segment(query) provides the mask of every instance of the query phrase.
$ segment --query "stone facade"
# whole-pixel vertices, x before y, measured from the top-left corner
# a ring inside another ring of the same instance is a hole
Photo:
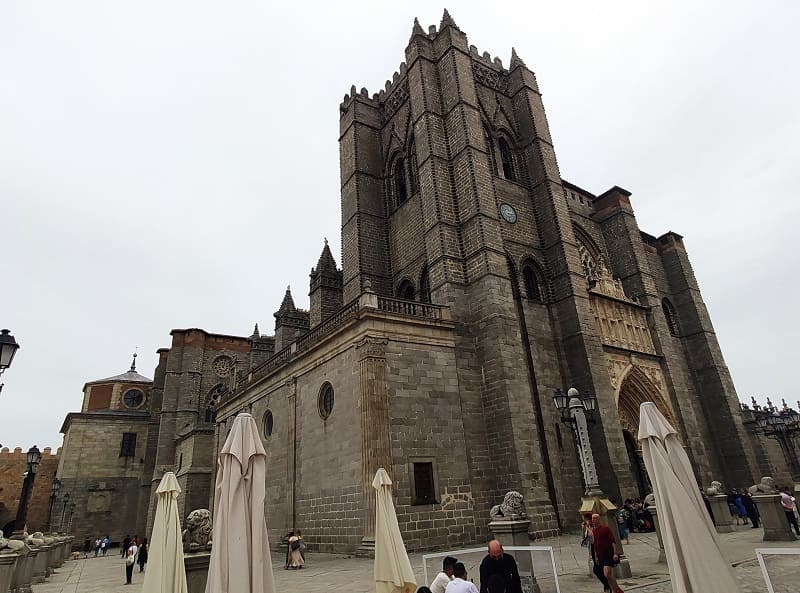
[[[27,450],[18,447],[11,451],[6,446],[0,450],[0,528],[8,537],[11,533],[11,528],[9,524],[15,520],[25,472],[27,471]],[[45,447],[42,452],[42,458],[38,466],[32,494],[30,499],[27,516],[28,532],[47,531],[51,500],[51,486],[57,470],[61,453],[60,447],[54,455],[50,447]]]
[[[574,387],[597,394],[599,422],[589,429],[602,489],[615,498],[644,494],[648,488],[636,441],[639,404],[651,400],[675,424],[701,483],[751,484],[764,464],[748,438],[735,391],[680,235],[670,232],[657,237],[639,230],[628,192],[617,186],[597,195],[561,178],[536,76],[513,51],[509,66],[468,44],[467,38],[446,11],[439,28],[415,25],[400,68],[377,94],[353,87],[340,106],[340,134],[342,266],[339,270],[327,244],[310,275],[310,311],[298,309],[288,288],[275,315],[275,336],[228,337],[198,329],[172,330],[172,347],[161,350],[141,430],[147,439],[140,464],[137,530],[148,534],[154,517],[154,490],[165,470],[175,471],[183,491],[178,503],[182,517],[195,508],[210,508],[216,456],[236,414],[245,410],[258,418],[267,455],[266,516],[272,533],[301,528],[309,547],[333,552],[369,551],[374,541],[374,473],[384,466],[393,480],[398,520],[409,549],[471,545],[487,539],[489,511],[511,489],[523,494],[533,538],[574,528],[583,487],[574,441],[552,402],[553,389]]]
[[[79,539],[110,535],[113,541],[121,541],[125,534],[135,534],[140,523],[141,505],[141,487],[143,476],[145,448],[147,443],[152,392],[152,380],[137,373],[133,364],[127,373],[87,383],[84,387],[81,411],[68,414],[61,428],[64,438],[58,472],[61,485],[55,502],[50,528],[55,531],[69,531]]]

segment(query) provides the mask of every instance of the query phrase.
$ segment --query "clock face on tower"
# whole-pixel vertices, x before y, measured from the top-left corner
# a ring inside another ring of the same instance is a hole
[[[500,213],[503,219],[507,222],[511,224],[515,223],[517,219],[517,214],[514,208],[510,204],[504,203],[500,205]]]
[[[123,397],[123,401],[124,405],[128,408],[134,409],[140,407],[144,401],[144,395],[142,391],[138,389],[130,389],[124,393]]]

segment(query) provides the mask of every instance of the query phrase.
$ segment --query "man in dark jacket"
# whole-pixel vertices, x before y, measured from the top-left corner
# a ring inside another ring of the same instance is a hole
[[[487,586],[491,576],[496,574],[501,576],[504,580],[506,593],[522,593],[521,581],[518,570],[517,564],[513,556],[504,553],[501,543],[497,540],[493,540],[489,542],[487,555],[482,561],[479,568],[481,586],[480,593],[487,593]]]

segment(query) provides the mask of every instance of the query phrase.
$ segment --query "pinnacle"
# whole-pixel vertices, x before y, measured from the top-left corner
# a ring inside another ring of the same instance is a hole
[[[257,322],[254,327],[253,334],[252,332],[251,338],[255,339],[260,337],[259,327]]]
[[[297,310],[292,297],[290,286],[287,287],[283,300],[279,309],[276,314],[284,313],[290,311],[295,311]]]
[[[518,55],[514,47],[512,47],[511,61],[510,63],[509,70],[513,70],[515,67],[520,66],[524,67],[526,66],[524,62]]]
[[[316,267],[315,270],[316,273],[329,272],[337,272],[337,266],[328,244],[327,239],[325,239],[325,243]]]
[[[418,18],[415,17],[411,37],[412,40],[415,36],[420,35],[425,36],[425,33],[420,24]]]
[[[459,30],[458,26],[452,18],[447,9],[445,7],[443,14],[440,25],[440,31],[444,29],[446,26],[450,26],[458,30]]]

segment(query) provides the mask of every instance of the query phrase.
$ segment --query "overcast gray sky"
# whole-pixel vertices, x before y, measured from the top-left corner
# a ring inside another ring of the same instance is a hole
[[[170,328],[199,327],[215,332],[249,336],[255,322],[271,333],[285,287],[291,284],[297,305],[308,306],[308,275],[327,236],[341,265],[338,150],[338,105],[352,84],[377,92],[398,68],[416,15],[424,27],[440,22],[443,5],[429,2],[181,2],[166,1],[110,2],[4,0],[0,8],[0,327],[9,327],[22,346],[0,393],[0,442],[7,446],[60,446],[59,428],[66,413],[80,409],[83,383],[125,371],[138,345],[138,371],[152,377],[156,348],[170,346]],[[790,239],[797,220],[800,152],[799,4],[795,2],[679,1],[563,1],[557,2],[451,2],[446,6],[471,43],[508,63],[512,45],[538,76],[563,177],[597,194],[616,184],[630,190],[640,228],[656,236],[670,229],[683,235],[739,394],[800,399],[796,386],[798,257]]]

